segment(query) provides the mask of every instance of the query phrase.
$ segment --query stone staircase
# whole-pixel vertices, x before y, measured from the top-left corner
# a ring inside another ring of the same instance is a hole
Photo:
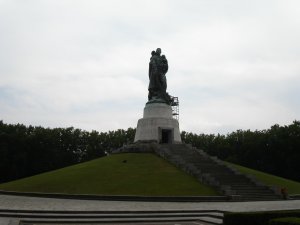
[[[33,225],[40,224],[38,225],[49,224],[55,225],[80,224],[119,224],[117,225],[126,224],[177,224],[182,222],[185,224],[222,224],[223,220],[224,212],[217,210],[170,210],[148,211],[73,211],[67,210],[63,211],[43,210],[6,210],[0,209],[0,225]]]
[[[214,187],[222,194],[231,196],[232,200],[258,201],[271,200],[280,200],[280,195],[271,188],[255,180],[255,178],[241,173],[215,157],[211,157],[203,151],[192,147],[190,145],[182,144],[167,144],[165,145],[159,145],[155,150],[156,153],[170,162],[198,179],[199,181]]]

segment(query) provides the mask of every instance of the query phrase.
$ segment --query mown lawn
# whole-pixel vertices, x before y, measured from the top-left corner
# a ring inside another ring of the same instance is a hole
[[[218,195],[216,191],[207,186],[200,183],[194,178],[186,174],[156,155],[148,153],[129,153],[125,154],[120,154],[112,155],[72,166],[11,182],[0,184],[0,190],[27,192],[59,193],[78,194],[113,195],[128,195],[151,196],[209,196]]]

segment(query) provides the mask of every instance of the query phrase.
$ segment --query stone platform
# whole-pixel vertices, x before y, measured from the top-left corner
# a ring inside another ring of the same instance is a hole
[[[153,141],[157,143],[181,143],[181,140],[178,120],[174,119],[172,114],[172,110],[171,106],[163,103],[154,103],[150,104],[146,104],[144,111],[143,118],[138,120],[137,128],[134,141],[135,142]]]
[[[138,224],[137,222],[154,222],[153,218],[157,218],[154,224],[158,224],[158,219],[175,224],[183,224],[177,221],[188,220],[194,224],[207,224],[201,221],[205,221],[210,224],[222,224],[223,212],[241,212],[300,209],[300,200],[246,202],[147,202],[125,201],[112,201],[90,200],[66,199],[49,198],[7,195],[0,194],[0,225],[44,224],[102,224],[106,222],[113,224],[128,222]]]

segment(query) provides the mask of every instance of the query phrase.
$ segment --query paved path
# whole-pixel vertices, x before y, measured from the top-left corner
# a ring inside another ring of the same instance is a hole
[[[300,209],[300,200],[274,201],[246,202],[143,202],[121,201],[86,200],[62,199],[47,198],[6,195],[0,195],[0,209],[17,209],[22,210],[26,209],[37,210],[52,210],[89,211],[122,211],[126,210],[130,211],[153,210],[218,210],[239,212],[244,211],[256,211],[275,210]]]
[[[125,222],[119,223],[109,223],[93,224],[94,225],[208,225],[208,224],[204,222],[194,221],[186,221],[188,222],[183,221],[173,222],[175,221],[171,222],[160,222],[150,223],[152,222],[146,223],[123,223]],[[78,224],[67,224],[70,225],[87,225],[86,223],[84,224],[76,223]],[[46,225],[44,224],[34,223],[30,225]],[[56,225],[58,224],[53,224],[49,223],[48,225]],[[211,225],[210,223],[209,225]]]

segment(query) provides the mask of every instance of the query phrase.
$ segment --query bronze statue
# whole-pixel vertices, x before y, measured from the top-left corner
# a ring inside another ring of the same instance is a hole
[[[149,73],[148,100],[149,100],[147,104],[152,103],[162,103],[171,104],[171,99],[170,95],[166,92],[167,88],[167,85],[166,74],[168,70],[168,62],[164,54],[161,57],[161,49],[157,47],[157,50],[151,52],[151,56],[149,66]]]

